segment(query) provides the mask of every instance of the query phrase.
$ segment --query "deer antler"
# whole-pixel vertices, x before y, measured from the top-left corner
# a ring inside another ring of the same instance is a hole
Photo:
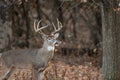
[[[51,35],[53,35],[59,31],[60,31],[62,27],[63,27],[61,22],[57,19],[58,29],[56,28],[54,23],[52,23],[53,26],[55,31],[51,33],[53,34]]]
[[[49,26],[47,25],[40,28],[39,27],[41,21],[42,20],[38,21],[38,24],[37,21],[35,19],[34,24],[34,28],[35,32],[40,32],[38,33],[43,34],[46,35],[42,32],[42,28],[43,29],[47,27]],[[37,24],[36,26],[36,22]]]
[[[39,27],[41,21],[42,20],[38,21],[38,24],[36,20],[35,19],[34,24],[34,28],[35,32],[39,32],[41,34],[47,35],[43,33],[42,30],[43,29],[49,26],[47,25],[40,28]],[[62,27],[63,27],[61,22],[57,19],[57,23],[58,27],[57,29],[54,23],[52,23],[52,24],[54,28],[55,31],[54,31],[50,34],[53,35],[59,31],[60,31]],[[37,24],[36,25],[36,23],[37,23]]]

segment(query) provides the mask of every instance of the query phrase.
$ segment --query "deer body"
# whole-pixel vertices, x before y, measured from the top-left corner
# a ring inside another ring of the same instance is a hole
[[[48,64],[48,63],[52,58],[54,54],[54,50],[56,45],[61,43],[60,42],[60,41],[55,40],[58,38],[59,34],[57,33],[52,34],[52,37],[50,34],[49,36],[44,34],[45,33],[42,33],[41,29],[45,28],[46,26],[45,27],[41,27],[40,30],[38,27],[40,22],[38,22],[37,27],[36,29],[34,24],[34,27],[36,32],[41,31],[42,37],[44,40],[44,42],[42,48],[38,49],[29,49],[13,50],[5,52],[0,55],[0,62],[2,62],[3,66],[4,66],[8,69],[4,76],[0,79],[1,80],[7,80],[10,76],[16,67],[17,68],[26,68],[31,66],[33,69],[34,74],[35,78],[34,80],[43,80],[43,72],[46,68]],[[56,29],[54,25],[53,25],[55,29],[55,31],[60,31]]]
[[[39,49],[29,49],[17,50],[13,50],[2,53],[1,58],[3,64],[8,68],[12,67],[10,66],[15,66],[17,68],[23,68],[27,66],[38,67],[40,66],[41,69],[41,67],[45,67],[46,64],[47,66],[48,61],[52,58],[54,53],[54,49],[50,51],[47,50],[47,47],[45,48],[46,47]]]

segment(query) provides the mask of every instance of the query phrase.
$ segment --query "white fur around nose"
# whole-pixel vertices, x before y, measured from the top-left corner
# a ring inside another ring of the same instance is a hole
[[[54,51],[54,46],[48,46],[47,49],[49,51]]]

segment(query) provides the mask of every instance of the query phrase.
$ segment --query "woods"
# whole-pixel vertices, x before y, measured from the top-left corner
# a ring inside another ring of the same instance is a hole
[[[54,19],[58,18],[62,23],[64,27],[62,28],[64,28],[61,32],[61,38],[65,43],[65,45],[60,47],[62,47],[62,50],[66,49],[70,50],[69,49],[73,48],[77,49],[79,48],[78,52],[88,52],[89,50],[92,51],[96,46],[100,46],[100,43],[102,39],[101,30],[100,15],[100,11],[99,6],[95,5],[94,4],[95,8],[87,3],[83,3],[79,1],[78,3],[74,1],[63,2],[58,0],[50,1],[44,1],[34,0],[30,1],[20,0],[18,1],[9,1],[10,7],[13,9],[9,12],[10,14],[7,14],[11,16],[12,26],[12,36],[13,36],[11,45],[9,46],[16,47],[14,46],[25,47],[31,47],[33,46],[35,41],[34,40],[31,44],[31,39],[34,39],[35,33],[34,35],[33,28],[33,24],[34,20],[38,19],[38,20],[42,19],[44,23],[40,25],[48,24],[52,22],[54,22],[56,25],[56,20]],[[1,2],[5,3],[8,1],[3,1]],[[53,30],[54,29],[50,28],[49,31]],[[67,46],[65,47],[66,44],[70,46],[69,47]],[[10,15],[11,13],[13,15]],[[45,32],[47,32],[46,30]],[[80,12],[77,12],[78,11]]]
[[[120,78],[120,70],[119,66],[120,62],[119,55],[120,57],[120,49],[119,51],[120,43],[119,45],[120,39],[119,27],[120,23],[120,1],[118,0],[75,0],[77,1],[71,0],[52,0],[54,1],[48,0],[1,0],[0,3],[0,53],[4,53],[5,51],[21,49],[30,49],[37,48],[41,49],[43,46],[44,40],[42,36],[42,35],[36,33],[34,29],[34,21],[38,21],[41,20],[39,27],[40,28],[45,25],[49,25],[50,26],[43,30],[43,32],[47,34],[45,35],[50,35],[51,32],[55,30],[52,24],[53,23],[57,26],[58,26],[57,22],[57,18],[60,21],[63,26],[59,33],[60,33],[60,37],[57,39],[61,41],[61,45],[57,47],[55,47],[55,57],[50,61],[49,65],[50,65],[45,72],[45,76],[47,80],[119,80]],[[20,73],[17,69],[15,74],[18,76],[11,76],[10,79],[25,80],[34,80],[33,76],[29,76],[32,75],[32,71],[27,71],[24,73],[24,71]],[[0,66],[0,77],[2,73],[2,66]],[[26,76],[24,75],[24,79],[22,76],[23,74],[26,74]]]

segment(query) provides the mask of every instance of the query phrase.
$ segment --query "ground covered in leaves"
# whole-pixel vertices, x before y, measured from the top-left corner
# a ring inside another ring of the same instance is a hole
[[[46,80],[102,80],[101,67],[101,55],[89,56],[86,54],[82,56],[66,55],[59,54],[55,54],[54,58],[52,60],[49,64],[49,66],[46,70],[45,72],[45,76]],[[33,78],[33,74],[31,69],[17,69],[15,73],[11,75],[10,79],[8,80],[34,80]],[[2,68],[0,71],[0,76],[2,73]]]

